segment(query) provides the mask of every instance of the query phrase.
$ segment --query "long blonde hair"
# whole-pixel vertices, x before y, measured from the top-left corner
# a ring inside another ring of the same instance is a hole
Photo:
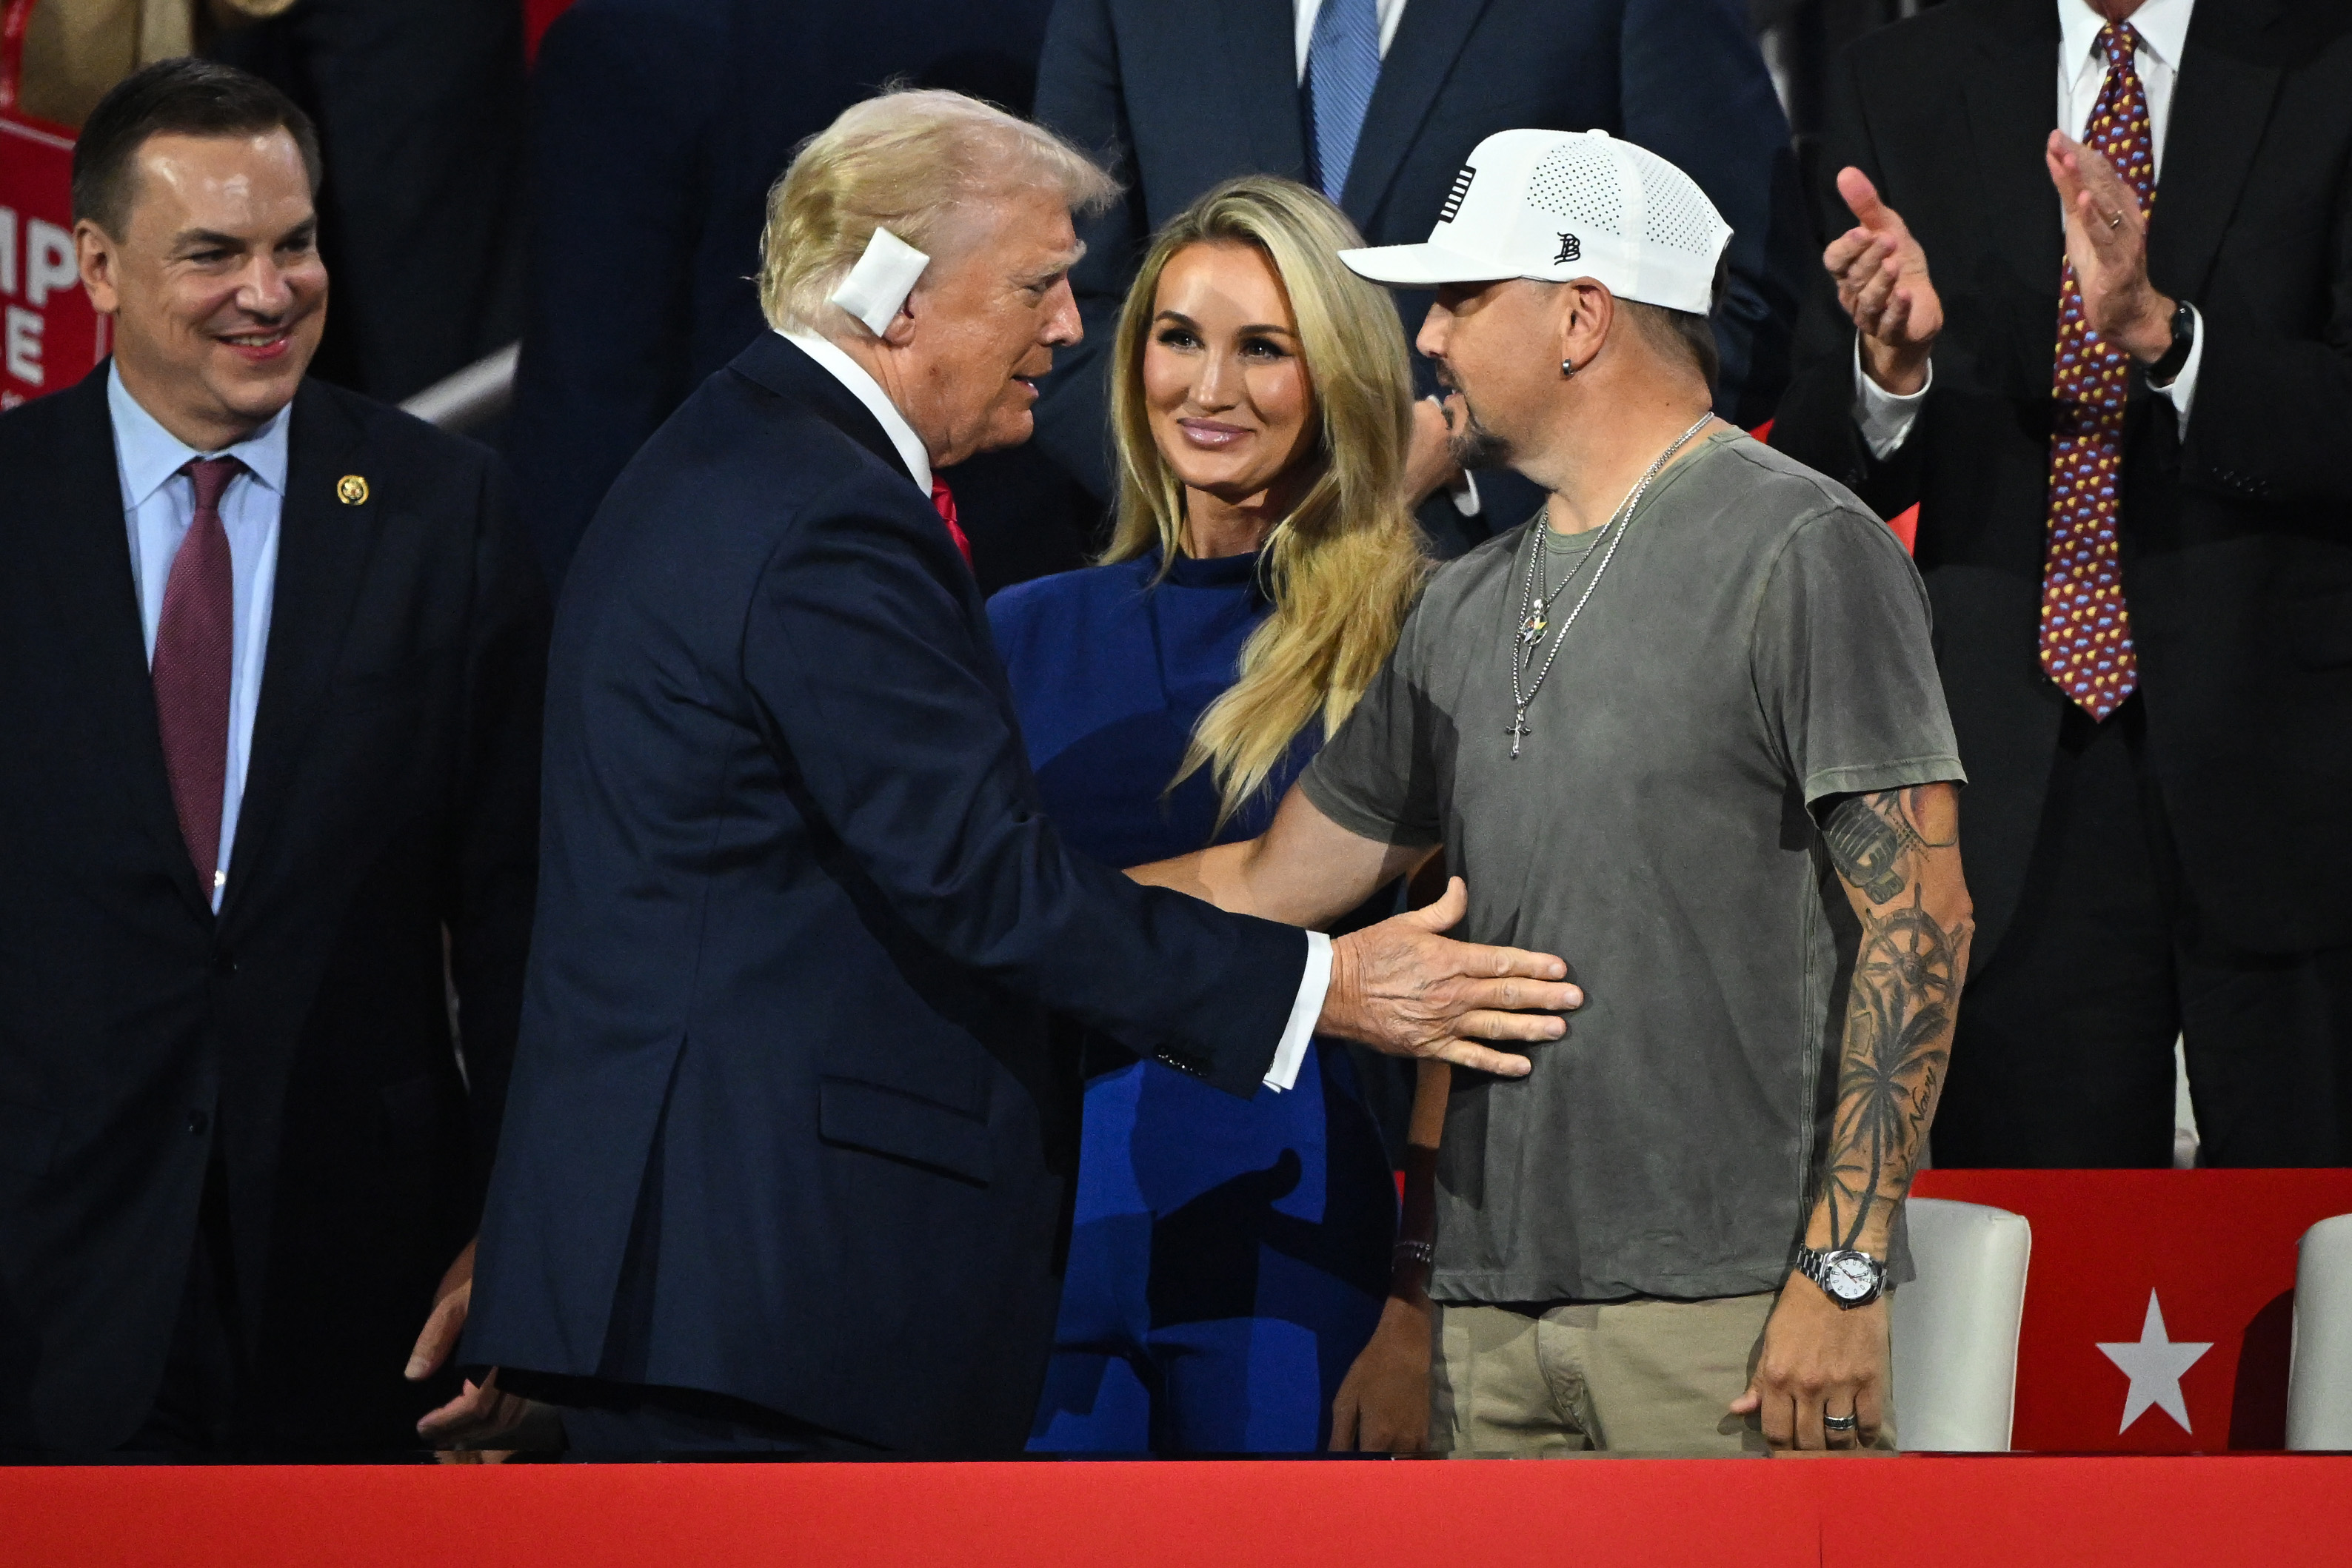
[[[1238,680],[1203,712],[1172,787],[1206,765],[1220,792],[1219,829],[1265,784],[1298,734],[1319,716],[1327,738],[1342,723],[1392,648],[1428,567],[1402,489],[1412,414],[1410,373],[1396,311],[1386,292],[1346,269],[1336,252],[1364,243],[1347,218],[1322,195],[1289,179],[1253,174],[1215,186],[1161,228],[1128,295],[1114,339],[1112,420],[1121,468],[1118,518],[1105,562],[1161,551],[1163,578],[1183,545],[1184,487],[1150,435],[1142,365],[1162,271],[1179,251],[1202,242],[1250,245],[1268,259],[1291,304],[1314,399],[1312,444],[1298,461],[1318,470],[1293,508],[1266,535],[1258,569],[1273,611],[1242,648]]]

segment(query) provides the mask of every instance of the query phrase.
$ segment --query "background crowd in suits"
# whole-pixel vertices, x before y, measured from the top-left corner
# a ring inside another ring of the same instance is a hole
[[[2323,1163],[2346,1158],[2352,930],[2333,886],[2352,853],[2340,800],[2352,770],[2352,561],[2347,561],[2345,162],[2352,109],[2296,68],[2344,46],[2340,5],[2203,0],[2175,119],[2151,267],[2159,286],[2200,302],[2213,339],[2194,423],[2136,405],[2126,459],[2142,533],[2126,559],[2150,650],[2122,787],[2146,816],[2134,885],[2059,888],[2049,826],[2082,739],[2032,664],[2049,350],[2062,242],[2042,164],[2053,0],[1956,0],[1941,26],[1878,37],[1833,67],[1834,46],[1917,5],[1889,0],[1408,0],[1339,202],[1373,245],[1422,238],[1467,149],[1507,126],[1605,127],[1675,159],[1735,225],[1718,410],[1750,427],[1780,414],[1777,441],[1889,512],[1923,502],[1918,547],[1965,757],[1981,964],[2014,928],[2096,935],[2119,899],[2144,929],[2109,976],[2152,997],[2137,1037],[2221,1019],[2207,1078],[2231,1163]],[[299,406],[296,469],[436,468],[462,497],[436,514],[467,520],[513,505],[552,590],[614,476],[682,399],[763,330],[753,287],[764,193],[798,143],[887,79],[957,88],[1027,112],[1118,160],[1127,195],[1090,225],[1078,287],[1088,338],[1047,386],[1033,444],[963,464],[951,474],[983,592],[1081,564],[1100,543],[1108,490],[1098,354],[1149,231],[1218,179],[1259,169],[1315,180],[1288,8],[1259,0],[873,0],[853,6],[762,0],[578,0],[544,37],[526,101],[520,14],[486,4],[381,6],[305,0],[267,22],[195,40],[286,85],[320,119],[329,171],[322,208],[338,300],[318,374],[392,401],[520,336],[516,402],[502,429],[511,498],[470,447],[413,449],[361,401],[319,387]],[[364,1309],[307,1343],[328,1377],[353,1354],[396,1366],[478,1200],[516,1001],[501,957],[469,996],[465,1065],[407,1073],[353,1143],[352,1085],[291,1047],[257,1052],[185,1119],[234,1114],[249,1148],[301,1147],[307,1176],[226,1170],[241,1250],[224,1266],[264,1279],[262,1234],[310,1258],[314,1278],[249,1306],[289,1321]],[[449,1040],[434,956],[366,950],[373,931],[307,926],[302,896],[264,897],[331,864],[385,911],[462,908],[455,961],[516,949],[530,895],[483,834],[528,842],[534,813],[513,768],[467,756],[487,794],[429,859],[401,861],[353,822],[416,807],[321,793],[267,727],[255,743],[253,891],[230,905],[152,1002],[152,1023],[265,950],[343,988],[311,1027],[398,1053],[392,1017]],[[1955,326],[1909,452],[1878,459],[1853,435],[1851,332],[1820,274],[1820,246],[1850,221],[1826,181],[1844,162],[1862,165],[1928,244]],[[6,907],[68,913],[20,928],[0,965],[108,966],[104,946],[60,946],[83,929],[69,855],[120,850],[100,831],[9,862]],[[352,622],[467,597],[435,572],[485,570],[466,538],[417,544],[412,578],[360,580],[298,552],[291,509],[283,582],[311,581]],[[337,744],[375,757],[463,670],[409,658],[326,691],[326,660],[285,675],[352,709]],[[111,511],[112,463],[62,423],[35,498],[59,511]],[[1423,514],[1433,548],[1452,554],[1533,511],[1531,489],[1484,475],[1475,514],[1438,498]],[[2011,1163],[2130,1163],[2135,1153],[2042,1128],[1982,1148]],[[126,1232],[121,1267],[200,1216],[201,1163],[156,1193],[152,1230]],[[69,789],[110,802],[139,771],[96,738],[44,753],[88,774]],[[23,595],[3,622],[47,656],[95,649]],[[0,1104],[0,1166],[47,1159],[57,1131]],[[75,735],[102,717],[78,697],[7,715],[14,734]],[[1990,62],[1967,91],[1911,95],[1945,49]],[[147,1338],[168,1337],[177,1298],[134,1292]],[[127,805],[170,850],[169,804],[152,790]],[[100,1388],[118,1366],[98,1349],[55,1374]],[[199,898],[176,873],[152,889],[158,902]],[[379,1432],[415,1416],[392,1385]],[[535,691],[502,706],[534,735]],[[2006,162],[1979,194],[1975,158]],[[93,691],[136,673],[92,665]],[[2,772],[0,789],[58,789]],[[89,1441],[120,1439],[102,1411]]]

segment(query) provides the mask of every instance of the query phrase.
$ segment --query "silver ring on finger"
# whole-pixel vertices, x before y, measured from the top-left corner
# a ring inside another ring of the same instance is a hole
[[[2111,230],[2121,228],[2125,218],[2121,213],[2116,213],[2108,215],[2108,225]]]
[[[1859,1426],[1859,1414],[1850,1414],[1841,1416],[1825,1414],[1822,1419],[1823,1427],[1828,1431],[1838,1433],[1851,1433],[1856,1431]]]

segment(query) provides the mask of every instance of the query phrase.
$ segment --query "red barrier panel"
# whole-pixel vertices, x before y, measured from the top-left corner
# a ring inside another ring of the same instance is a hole
[[[844,1568],[950,1564],[973,1568],[1233,1568],[1418,1563],[1592,1568],[2001,1568],[2196,1563],[2200,1568],[2280,1568],[2345,1562],[2352,1542],[2352,1458],[2294,1457],[2190,1458],[2074,1458],[1379,1463],[1244,1462],[268,1468],[138,1467],[0,1470],[0,1562],[45,1568],[417,1568],[429,1564],[568,1568],[803,1563]]]
[[[74,138],[68,131],[22,116],[17,107],[23,46],[34,0],[5,0],[0,6],[0,410],[73,384],[107,356],[109,323],[94,312],[79,279],[70,207],[70,165]]]
[[[1917,1195],[1986,1204],[2026,1215],[2034,1230],[2020,1352],[2013,1445],[2021,1450],[2158,1452],[2278,1448],[2283,1442],[2297,1239],[2318,1219],[2352,1211],[2352,1169],[2143,1171],[1927,1171],[1917,1179]],[[2352,1540],[2340,1560],[2352,1563]]]

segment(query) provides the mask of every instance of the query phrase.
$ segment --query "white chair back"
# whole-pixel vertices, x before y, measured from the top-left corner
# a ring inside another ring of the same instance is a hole
[[[2285,1432],[2286,1448],[2305,1450],[2352,1450],[2352,1214],[2324,1219],[2306,1231],[2299,1242]]]
[[[1907,1202],[1908,1232],[1918,1278],[1893,1292],[1891,1311],[1897,1436],[1904,1449],[1916,1451],[2006,1451],[2011,1440],[2018,1348],[2032,1240],[2031,1223],[2022,1216],[1988,1206],[1916,1197]]]

